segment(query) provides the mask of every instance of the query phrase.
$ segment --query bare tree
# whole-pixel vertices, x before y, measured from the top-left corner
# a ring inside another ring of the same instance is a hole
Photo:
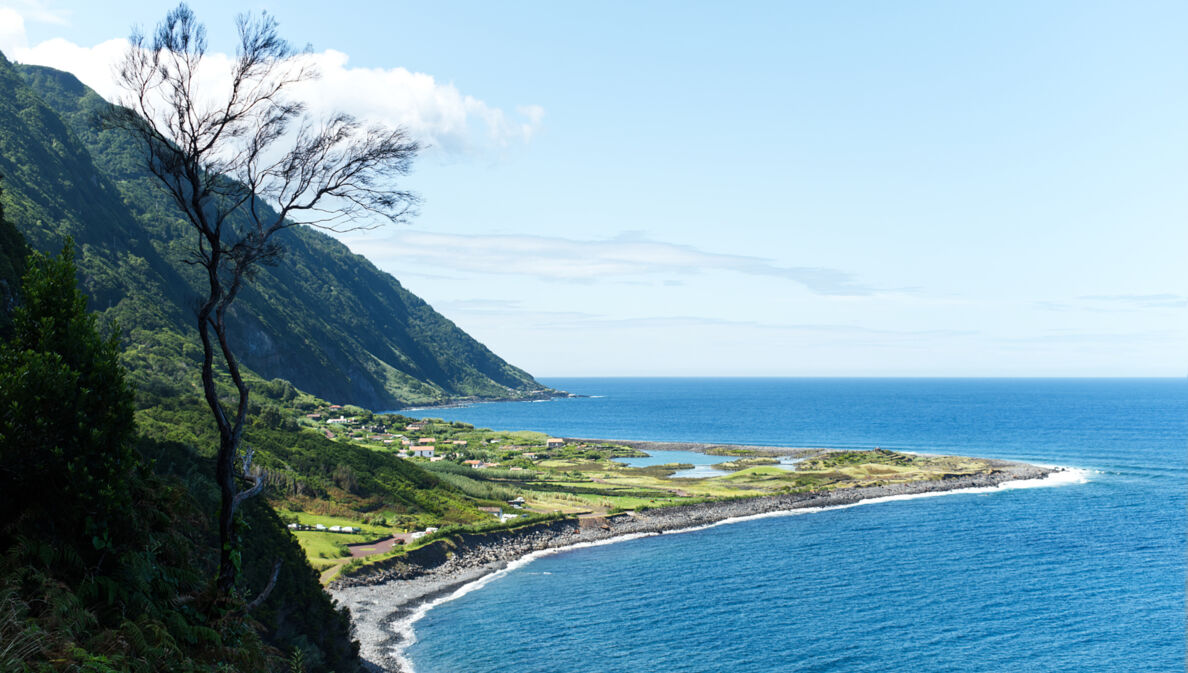
[[[402,128],[365,127],[347,114],[337,114],[320,121],[312,120],[304,103],[289,97],[296,84],[316,77],[305,52],[296,50],[278,36],[276,20],[267,15],[237,17],[239,41],[227,89],[216,98],[198,85],[207,47],[205,29],[184,3],[167,14],[150,40],[137,31],[117,74],[124,93],[110,120],[144,142],[148,167],[191,224],[195,244],[185,262],[205,270],[205,290],[195,313],[203,351],[201,377],[205,398],[219,431],[216,478],[222,496],[219,514],[220,562],[216,588],[223,597],[234,591],[238,553],[234,532],[236,508],[263,489],[264,479],[251,471],[251,451],[240,452],[250,393],[228,335],[227,310],[260,265],[276,263],[282,247],[273,239],[278,232],[300,223],[338,230],[402,221],[417,203],[414,194],[396,188],[396,179],[407,174],[419,146]],[[216,368],[222,364],[236,389],[228,403],[221,402],[216,385]]]

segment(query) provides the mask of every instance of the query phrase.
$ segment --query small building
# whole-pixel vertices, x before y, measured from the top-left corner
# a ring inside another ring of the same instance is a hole
[[[413,423],[405,426],[405,430],[409,431],[413,431],[413,432],[422,430],[424,427],[424,423]]]
[[[423,445],[428,444],[436,444],[436,439],[432,437],[422,437],[418,439],[418,443]]]
[[[546,448],[559,448],[565,445],[565,440],[560,438],[548,438],[546,441]]]
[[[479,460],[467,460],[462,463],[471,467],[474,469],[479,469],[483,464],[483,462]]]
[[[480,511],[491,514],[497,518],[502,518],[502,507],[491,507],[481,506],[477,508]]]
[[[454,440],[450,443],[455,446],[467,446],[468,442],[468,440]]]
[[[434,452],[434,448],[431,446],[416,446],[409,449],[410,452],[413,457],[428,458],[433,458]]]
[[[340,405],[330,405],[329,408],[331,410],[341,410],[343,407]]]

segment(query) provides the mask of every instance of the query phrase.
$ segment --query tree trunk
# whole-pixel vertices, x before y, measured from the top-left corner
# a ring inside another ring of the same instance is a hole
[[[220,493],[220,507],[218,519],[220,548],[218,577],[216,583],[219,594],[223,596],[229,596],[234,587],[237,570],[233,555],[237,547],[234,537],[235,496],[237,492],[234,469],[234,460],[236,449],[232,436],[220,430],[220,443],[216,468],[216,479]]]

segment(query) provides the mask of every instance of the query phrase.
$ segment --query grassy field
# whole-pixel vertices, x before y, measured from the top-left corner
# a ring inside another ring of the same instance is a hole
[[[359,535],[323,532],[319,531],[292,531],[295,537],[309,558],[330,559],[348,556],[345,545],[372,541],[376,537],[371,535]]]
[[[725,473],[703,478],[672,478],[673,473],[693,466],[677,463],[639,468],[629,467],[612,459],[644,454],[637,449],[605,442],[549,444],[544,433],[483,430],[461,423],[427,419],[421,421],[395,416],[377,416],[353,429],[335,425],[337,440],[391,455],[401,450],[399,442],[377,446],[375,440],[357,441],[349,437],[361,431],[398,442],[401,436],[419,442],[433,437],[440,462],[408,457],[404,465],[420,467],[435,477],[443,502],[454,503],[433,514],[424,510],[376,508],[350,510],[350,498],[337,499],[334,488],[327,488],[330,499],[277,510],[286,521],[309,525],[352,526],[365,530],[360,536],[308,531],[293,532],[312,564],[330,578],[346,566],[354,567],[398,554],[401,550],[353,560],[345,558],[344,544],[372,540],[405,530],[386,522],[397,521],[403,526],[466,526],[485,530],[496,522],[476,519],[476,508],[500,505],[506,514],[600,514],[720,499],[930,480],[990,471],[987,461],[955,456],[925,456],[884,451],[798,450],[796,469],[784,469],[770,450],[715,446],[710,452],[734,459],[718,467]],[[309,509],[334,512],[338,517],[294,510],[309,505]],[[354,476],[341,470],[337,482],[349,486]],[[510,501],[523,498],[523,510],[512,509]],[[314,423],[311,432],[321,432],[325,427]],[[407,425],[421,425],[417,431],[406,430]],[[518,525],[523,519],[507,522],[506,527]],[[481,463],[481,470],[466,463]]]
[[[389,526],[383,526],[372,523],[365,524],[357,519],[293,511],[282,508],[275,508],[278,515],[287,523],[295,523],[312,526],[322,524],[328,528],[332,526],[348,526],[362,530],[365,536],[385,536],[391,534],[394,530]]]

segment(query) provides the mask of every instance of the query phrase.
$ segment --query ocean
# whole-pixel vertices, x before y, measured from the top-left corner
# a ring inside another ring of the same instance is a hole
[[[542,380],[548,385],[587,397],[538,402],[494,403],[410,413],[496,428],[540,430],[556,436],[847,448],[881,448],[1002,458],[1077,468],[1080,478],[1055,486],[888,501],[793,515],[760,517],[688,532],[647,537],[541,555],[425,612],[413,625],[415,637],[403,654],[417,673],[572,673],[958,671],[991,672],[1184,671],[1185,662],[1185,575],[1188,480],[1188,381],[1181,379],[710,379],[587,378]]]

